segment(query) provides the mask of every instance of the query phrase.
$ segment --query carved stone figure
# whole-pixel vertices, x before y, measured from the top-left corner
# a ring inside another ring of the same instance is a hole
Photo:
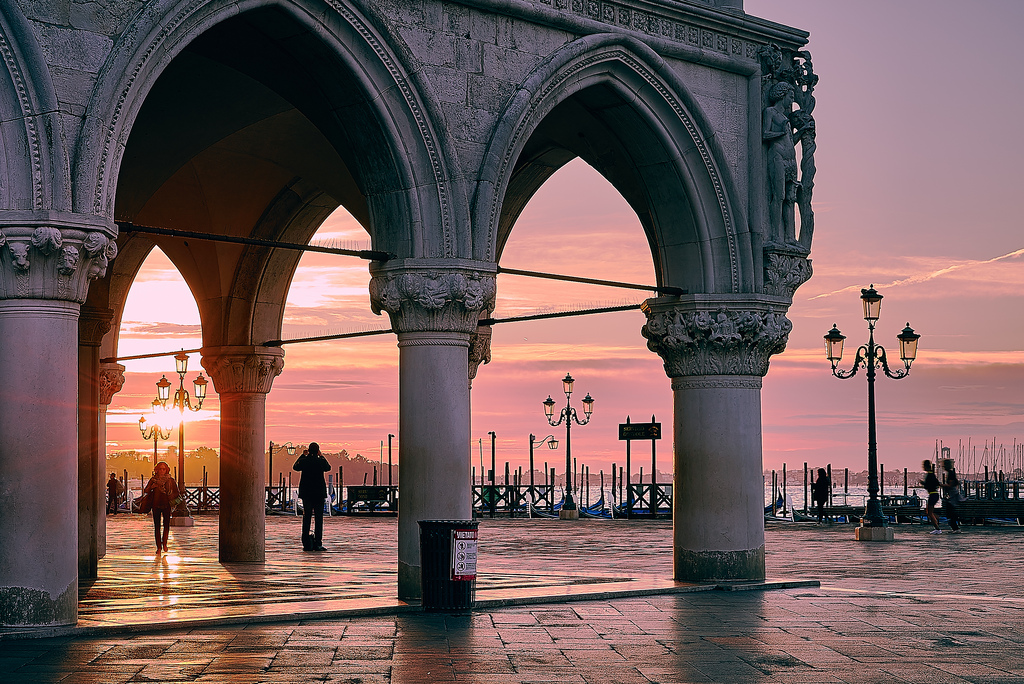
[[[796,202],[799,208],[800,216],[800,224],[799,243],[806,251],[810,249],[814,225],[814,217],[811,203],[816,170],[814,159],[814,155],[816,148],[816,135],[814,119],[806,110],[802,108],[792,113],[791,121],[796,131],[795,136],[801,145],[800,174],[800,182],[796,192]]]
[[[43,254],[47,256],[57,251],[61,247],[63,240],[60,230],[52,227],[41,227],[32,232],[32,246]]]
[[[59,274],[68,276],[74,273],[78,266],[80,258],[80,253],[75,247],[67,245],[62,248],[60,259],[57,268]]]
[[[793,208],[796,201],[798,183],[792,124],[790,118],[794,102],[794,87],[789,83],[783,81],[775,84],[770,93],[770,106],[765,109],[763,117],[763,140],[768,144],[767,167],[768,174],[769,216],[771,231],[770,242],[780,245],[796,242],[795,218]]]
[[[9,244],[12,255],[12,264],[16,272],[23,273],[27,273],[30,267],[30,263],[28,258],[29,246],[27,243],[19,242],[13,242]]]

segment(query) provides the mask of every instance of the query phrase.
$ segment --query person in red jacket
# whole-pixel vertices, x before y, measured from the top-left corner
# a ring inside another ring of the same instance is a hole
[[[169,531],[171,510],[180,500],[180,493],[176,482],[170,475],[170,469],[166,462],[160,460],[154,468],[154,474],[147,484],[143,491],[144,495],[152,495],[152,512],[157,553],[166,552]],[[161,532],[161,522],[164,526]]]

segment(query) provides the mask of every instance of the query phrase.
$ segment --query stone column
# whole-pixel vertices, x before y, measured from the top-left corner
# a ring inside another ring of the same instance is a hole
[[[124,374],[125,366],[115,363],[101,363],[99,379],[99,426],[97,440],[99,447],[98,453],[101,463],[105,464],[106,458],[106,416],[108,407],[112,401],[113,395],[121,390],[125,381]],[[99,531],[99,557],[104,558],[106,551],[106,514],[100,516],[101,524]],[[105,490],[106,477],[104,477],[103,490]]]
[[[264,457],[265,435],[265,402],[274,378],[281,373],[284,365],[284,351],[279,348],[240,346],[227,346],[202,349],[202,364],[212,379],[220,401],[220,493],[219,558],[220,562],[265,562],[265,502],[266,466]]]
[[[673,502],[674,578],[681,580],[764,580],[765,574],[760,394],[762,376],[767,372],[769,356],[784,350],[791,326],[783,305],[754,298],[729,298],[692,296],[685,299],[663,298],[648,300],[643,308],[649,320],[642,330],[650,348],[663,358],[666,371],[672,381],[674,404],[674,477]]]
[[[105,448],[100,442],[100,373],[99,348],[104,336],[110,329],[113,317],[112,310],[83,307],[79,318],[78,377],[78,460],[79,482],[78,517],[79,578],[97,578],[98,562],[105,549]],[[104,550],[101,550],[101,535],[103,539]]]
[[[79,310],[86,297],[89,280],[104,275],[108,260],[116,255],[116,245],[102,227],[87,224],[96,217],[82,217],[46,212],[0,212],[0,453],[0,626],[37,626],[74,624],[77,620],[79,548],[78,508],[79,478],[77,422]]]
[[[495,264],[451,259],[439,260],[409,259],[371,268],[372,278],[370,286],[371,307],[375,313],[388,312],[397,335],[400,352],[399,439],[399,481],[401,485],[398,540],[398,598],[417,599],[421,597],[421,573],[418,520],[472,518],[472,503],[469,416],[469,352],[471,335],[476,332],[481,312],[493,309],[495,290]]]

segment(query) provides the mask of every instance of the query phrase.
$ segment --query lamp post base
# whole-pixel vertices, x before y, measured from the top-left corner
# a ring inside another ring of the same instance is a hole
[[[564,520],[579,520],[579,509],[571,509],[567,510],[563,508],[559,512],[559,519]]]
[[[172,516],[170,519],[170,526],[175,527],[194,527],[194,518],[190,516]]]
[[[855,540],[860,541],[871,541],[890,542],[894,541],[894,534],[892,528],[888,526],[860,526],[855,529]]]

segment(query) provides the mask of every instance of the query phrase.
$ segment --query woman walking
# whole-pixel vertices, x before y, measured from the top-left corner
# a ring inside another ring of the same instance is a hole
[[[331,470],[331,465],[322,454],[318,443],[312,442],[307,450],[304,450],[293,466],[293,470],[301,472],[298,493],[303,503],[302,546],[305,551],[325,551],[322,545],[324,504],[327,497],[327,490],[324,473]],[[310,524],[315,515],[314,533],[310,536]]]
[[[934,467],[930,460],[924,460],[922,465],[924,470],[924,479],[920,482],[928,494],[926,509],[927,516],[934,528],[930,533],[933,534],[942,534],[935,506],[939,500],[939,494],[940,484],[934,470]]]
[[[171,510],[180,500],[180,491],[174,479],[170,477],[170,469],[166,462],[160,460],[154,468],[154,474],[144,489],[143,495],[151,497],[155,539],[158,554],[168,550],[167,543],[169,532]]]

